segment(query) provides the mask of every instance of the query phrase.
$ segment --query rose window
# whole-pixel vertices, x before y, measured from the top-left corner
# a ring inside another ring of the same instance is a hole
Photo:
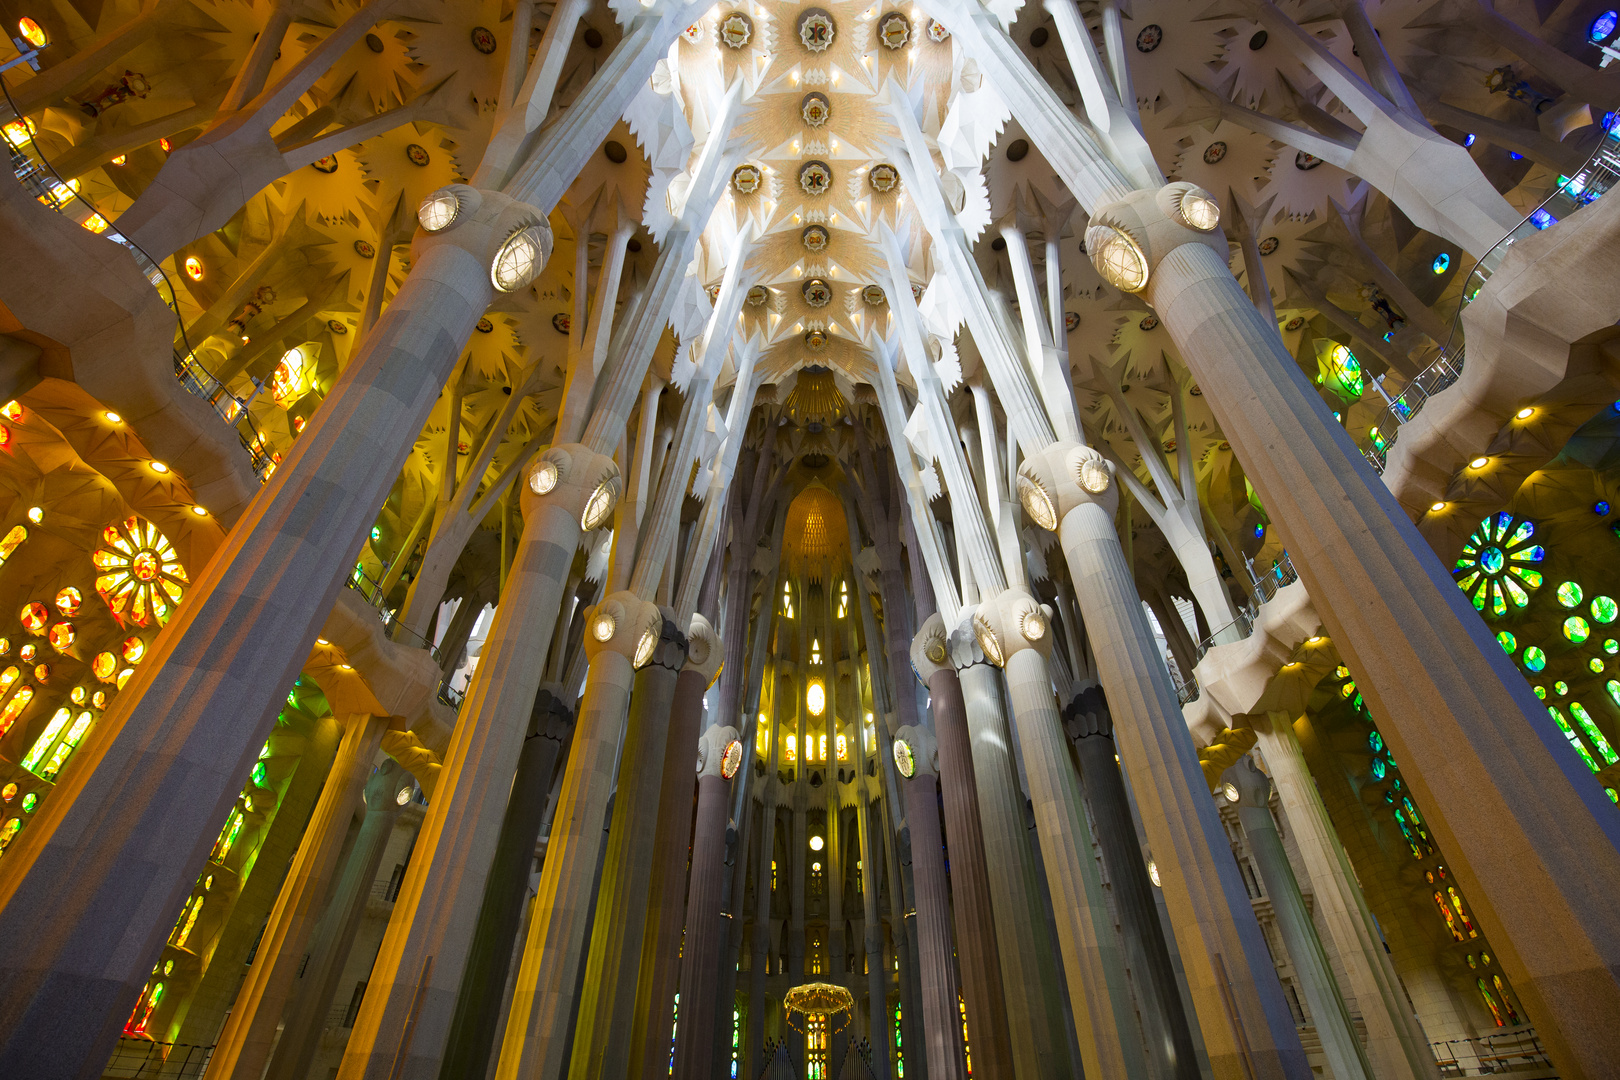
[[[166,623],[189,581],[172,544],[150,523],[134,516],[103,529],[102,546],[91,555],[98,572],[95,588],[120,622],[145,626]]]
[[[1502,616],[1512,607],[1524,608],[1529,600],[1529,593],[1543,584],[1543,574],[1531,566],[1545,560],[1546,550],[1533,542],[1535,527],[1531,521],[1517,518],[1506,512],[1500,512],[1483,520],[1470,536],[1453,571],[1460,588],[1468,594],[1475,609],[1484,612],[1489,604],[1491,615]]]

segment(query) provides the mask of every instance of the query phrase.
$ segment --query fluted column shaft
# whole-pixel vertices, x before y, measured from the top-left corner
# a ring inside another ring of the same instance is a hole
[[[213,1060],[219,1060],[219,1076],[261,1080],[282,1013],[335,870],[347,831],[390,717],[353,714],[346,718],[342,740],[297,852],[256,948],[255,957],[218,1041]]]
[[[1608,899],[1620,892],[1620,818],[1578,760],[1569,754],[1547,712],[1406,514],[1361,457],[1278,338],[1238,290],[1222,257],[1203,244],[1186,244],[1167,253],[1155,268],[1149,295],[1271,515],[1279,525],[1329,634],[1351,668],[1458,878],[1544,1041],[1566,1077],[1607,1075],[1620,1051],[1620,915]]]
[[[1225,832],[1212,801],[1164,664],[1156,649],[1109,511],[1094,501],[1071,508],[1059,524],[1061,541],[1111,709],[1120,756],[1131,779],[1161,881],[1196,1013],[1215,1077],[1265,1080],[1304,1077],[1308,1065],[1235,860],[1225,856]]]
[[[996,926],[965,702],[956,670],[941,665],[928,678],[937,743],[945,820],[951,855],[951,898],[956,921],[956,945],[973,1051],[981,1075],[1037,1079],[1058,1074],[1042,1067],[1062,1044],[1041,1045],[1034,1037],[1024,1041],[1046,1009],[1022,996],[1010,999],[1005,995]],[[1019,1017],[1015,1036],[1012,1015],[1027,1005],[1036,1005],[1036,1014]]]
[[[653,848],[654,860],[647,902],[648,917],[641,963],[641,982],[633,1031],[643,1044],[639,1063],[633,1060],[631,1074],[650,1080],[670,1076],[671,1033],[668,1022],[682,966],[682,929],[686,917],[688,856],[693,823],[694,761],[702,719],[706,677],[699,669],[685,667],[676,679],[670,711]],[[690,998],[681,998],[680,1025],[685,1026]]]
[[[505,1028],[496,1076],[501,1080],[515,1080],[519,1077],[554,1080],[565,1073],[563,1057],[593,900],[609,797],[613,794],[615,762],[634,673],[629,658],[618,650],[602,649],[592,656],[562,785],[555,807],[532,920]]]
[[[939,828],[938,781],[934,773],[919,767],[914,777],[903,782],[907,826],[910,832],[916,899],[916,917],[921,985],[920,992],[926,1053],[930,1080],[966,1080],[954,965],[949,893],[943,855],[943,839]]]
[[[1176,978],[1147,867],[1135,829],[1128,796],[1116,756],[1111,724],[1104,720],[1099,729],[1084,734],[1075,743],[1084,788],[1097,828],[1096,835],[1110,879],[1123,941],[1138,1000],[1149,1060],[1158,1074],[1196,1080],[1199,1070],[1194,1042]]]
[[[1056,996],[1046,991],[1047,976],[1055,977],[1053,944],[1050,939],[1024,816],[1024,804],[997,673],[981,659],[952,672],[961,698],[983,840],[983,850],[995,917],[995,934],[1011,1038],[1022,1078],[1061,1075],[1067,1033]],[[954,733],[946,727],[940,712],[941,696],[931,680],[943,775],[949,775]],[[953,866],[956,840],[952,829]]]
[[[535,703],[528,734],[524,741],[483,898],[440,1075],[442,1080],[486,1075],[498,1031],[516,937],[521,923],[536,846],[566,730],[553,730],[552,725],[567,718],[562,705],[542,690]]]
[[[1241,792],[1237,814],[1272,907],[1277,927],[1304,993],[1329,1067],[1335,1080],[1369,1080],[1375,1075],[1356,1034],[1348,1008],[1339,989],[1279,835],[1269,807],[1270,783],[1246,758],[1223,774]]]
[[[1005,675],[1049,887],[1051,891],[1083,1065],[1088,1073],[1139,1078],[1145,1075],[1140,1045],[1135,1036],[1135,1018],[1130,1007],[1118,937],[1108,912],[1092,850],[1092,834],[1081,803],[1078,783],[1061,728],[1046,658],[1033,648],[1019,648],[1006,658]],[[1037,917],[1044,923],[1045,911],[1037,909]]]
[[[1377,1077],[1429,1080],[1439,1073],[1427,1038],[1411,1009],[1377,927],[1331,823],[1320,792],[1306,764],[1291,718],[1284,712],[1273,712],[1253,728],[1312,887],[1315,915],[1328,930],[1366,1029],[1366,1054]]]
[[[747,1068],[755,1073],[763,1069],[766,967],[775,926],[772,917],[774,847],[777,810],[774,799],[778,785],[773,778],[768,781],[761,811],[761,823],[752,929],[749,1000]],[[734,897],[734,921],[741,923],[743,911],[743,896]],[[772,740],[779,738],[778,733],[772,732]],[[775,765],[774,750],[771,765]]]
[[[705,775],[698,779],[691,868],[679,986],[681,1009],[676,1044],[675,1077],[679,1080],[710,1080],[717,1041],[712,1037],[717,1015],[729,1019],[733,1007],[729,1001],[717,1001],[721,980],[719,961],[724,919],[720,915],[724,875],[724,853],[728,794],[726,781],[717,776]],[[749,756],[745,747],[743,768],[750,767]],[[737,856],[746,863],[746,851]]]
[[[320,1037],[366,906],[367,900],[401,808],[396,793],[413,782],[391,759],[374,771],[363,792],[366,809],[358,834],[311,941],[306,962],[293,989],[293,1001],[264,1080],[304,1080],[318,1048]]]
[[[668,742],[670,711],[681,666],[686,659],[686,639],[666,617],[656,657],[636,673],[615,795],[607,853],[600,882],[574,1041],[570,1077],[574,1080],[627,1077],[634,1040],[632,1026],[648,913],[648,892],[652,871],[660,793]]]

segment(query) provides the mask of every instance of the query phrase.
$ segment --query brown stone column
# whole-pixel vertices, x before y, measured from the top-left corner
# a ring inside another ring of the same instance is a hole
[[[962,990],[977,1069],[985,1076],[1012,1076],[1016,1059],[1018,1076],[1034,1080],[1047,1074],[1040,1066],[1060,1049],[1029,1038],[1014,1040],[1010,1004],[1017,1001],[1019,1034],[1027,1036],[1042,1015],[1025,1013],[1021,1007],[1032,1003],[1022,993],[1010,1001],[1003,991],[1002,964],[999,952],[966,707],[956,670],[951,666],[942,619],[936,613],[925,621],[912,646],[912,665],[929,686],[938,751],[941,789],[951,856],[951,889]]]
[[[720,959],[725,920],[721,916],[721,899],[726,868],[724,861],[728,787],[721,770],[726,749],[737,737],[736,729],[729,726],[712,727],[704,735],[699,756],[704,768],[697,778],[697,800],[679,988],[681,1007],[676,1042],[675,1077],[679,1080],[711,1080],[716,1042],[713,1033],[719,1016],[730,1017],[731,1003],[717,1000],[721,982]],[[740,744],[740,768],[752,767],[751,756]],[[736,856],[746,864],[746,851]]]

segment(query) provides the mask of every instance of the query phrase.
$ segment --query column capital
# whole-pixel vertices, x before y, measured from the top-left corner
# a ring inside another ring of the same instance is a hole
[[[708,728],[699,737],[697,747],[697,764],[696,771],[698,777],[712,777],[729,781],[744,763],[745,749],[740,742],[737,729],[728,725],[716,725]]]
[[[1018,467],[1017,492],[1020,502],[1033,521],[1042,528],[1055,532],[1071,511],[1087,504],[1099,504],[1111,518],[1117,509],[1118,497],[1114,466],[1095,449],[1073,441],[1054,442],[1044,450],[1026,457]]]
[[[1118,201],[1094,208],[1087,230],[1085,248],[1092,262],[1104,280],[1126,292],[1148,294],[1151,300],[1154,271],[1169,253],[1189,243],[1207,245],[1225,261],[1229,258],[1228,244],[1220,228],[1220,206],[1214,195],[1192,183],[1178,181],[1157,189],[1137,189]]]
[[[1078,692],[1062,709],[1063,724],[1071,738],[1080,739],[1090,736],[1100,736],[1113,739],[1113,727],[1111,713],[1101,685],[1092,685]]]
[[[962,609],[957,627],[950,632],[947,641],[950,663],[959,673],[979,664],[994,665],[984,651],[974,631],[974,616],[978,605],[970,605]]]
[[[683,670],[695,671],[703,677],[705,687],[712,686],[722,667],[724,659],[724,646],[718,631],[702,614],[693,613],[688,632],[688,652]]]
[[[898,729],[893,740],[895,764],[902,778],[908,780],[920,775],[938,775],[937,745],[933,734],[924,728],[907,725]]]
[[[921,681],[927,684],[935,673],[952,668],[951,644],[943,619],[938,613],[934,613],[925,620],[913,640],[910,651],[911,662],[914,670]]]
[[[659,607],[660,620],[650,654],[643,659],[643,651],[648,643],[645,636],[637,642],[637,654],[632,658],[638,670],[647,667],[660,667],[677,674],[685,667],[689,654],[689,640],[674,621],[672,608]]]
[[[578,522],[582,531],[589,532],[604,524],[613,510],[622,491],[622,478],[618,466],[608,457],[578,443],[557,445],[547,448],[525,467],[521,495],[522,513],[527,520],[544,504],[560,505]]]
[[[1272,779],[1258,768],[1251,757],[1246,755],[1226,769],[1220,778],[1238,791],[1238,805],[1268,810],[1273,784]]]
[[[367,810],[388,811],[396,810],[403,804],[398,797],[403,792],[409,792],[414,786],[414,779],[391,757],[373,770],[365,786],[363,796]],[[410,794],[406,794],[405,802],[410,802]]]
[[[661,640],[666,620],[657,605],[644,600],[627,590],[610,594],[586,613],[584,644],[588,660],[593,660],[602,652],[615,652],[625,657],[634,667],[639,668],[651,662]]]
[[[1051,629],[1053,613],[1050,607],[1042,604],[1025,588],[1015,586],[978,605],[971,616],[973,634],[989,661],[999,667],[1004,667],[1014,654],[1027,649],[1034,650],[1044,658],[1050,656],[1052,637]]]
[[[498,292],[509,293],[523,289],[543,270],[553,251],[554,237],[545,213],[527,203],[501,192],[462,184],[449,184],[428,194],[417,207],[418,228],[412,243],[412,265],[434,247],[449,245],[469,253],[484,269],[488,285]]]

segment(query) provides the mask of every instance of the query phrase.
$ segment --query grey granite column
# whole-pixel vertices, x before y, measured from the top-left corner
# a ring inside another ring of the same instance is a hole
[[[305,951],[330,884],[357,804],[389,720],[387,716],[352,714],[345,717],[342,740],[300,844],[254,952],[254,960],[237,996],[210,1062],[219,1061],[217,1076],[259,1080],[264,1074],[286,1000],[306,955]]]
[[[1084,790],[1096,824],[1096,835],[1109,876],[1129,968],[1133,976],[1149,1062],[1157,1074],[1194,1080],[1200,1074],[1196,1053],[1150,879],[1132,817],[1129,799],[1116,755],[1112,724],[1105,702],[1099,701],[1090,709],[1069,708],[1069,716],[1080,720],[1079,736],[1075,742]],[[1101,691],[1095,688],[1087,692],[1101,699]]]
[[[7,851],[8,870],[0,884],[0,938],[12,943],[0,960],[0,1075],[97,1075],[105,1064],[230,805],[275,721],[284,688],[296,677],[374,517],[471,329],[493,298],[489,269],[507,235],[530,222],[543,231],[545,214],[496,193],[455,186],[470,201],[461,221],[438,234],[419,234],[413,249],[413,272],[342,374],[289,455],[233,528],[228,544],[207,564],[133,679],[101,718],[98,737],[79,752],[38,815]]]
[[[1192,243],[1185,228],[1174,236],[1154,193],[1142,193],[1128,209],[1154,225],[1158,250],[1148,254],[1146,297],[1159,313],[1287,545],[1333,641],[1348,664],[1427,815],[1434,834],[1553,1058],[1566,1076],[1607,1075],[1620,1054],[1620,912],[1610,899],[1620,893],[1620,817],[1579,760],[1566,751],[1560,732],[1440,561],[1307,382],[1273,328],[1259,317],[1230,276],[1225,240]]]
[[[409,803],[415,783],[391,758],[373,771],[364,788],[365,813],[357,836],[309,946],[308,958],[294,985],[292,1002],[264,1080],[304,1080],[315,1056],[329,1011],[383,856],[403,802]]]
[[[1335,1080],[1372,1080],[1375,1074],[1361,1046],[1351,1018],[1285,852],[1269,807],[1271,783],[1246,757],[1222,774],[1239,791],[1238,816],[1273,909],[1276,925],[1305,994],[1325,1058]]]
[[[440,1074],[442,1080],[486,1075],[498,1032],[516,938],[522,918],[539,835],[571,717],[565,705],[545,688],[537,694],[509,797],[484,894]]]
[[[611,796],[615,805],[629,793],[614,796],[614,771],[635,672],[632,660],[645,634],[659,634],[664,620],[658,608],[628,592],[616,592],[585,613],[585,644],[589,668],[561,787],[553,816],[535,907],[503,1036],[496,1076],[502,1080],[523,1076],[552,1080],[565,1074],[567,1049],[597,890],[598,869],[605,857],[602,838]]]
[[[574,1077],[626,1077],[633,1044],[632,1025],[648,912],[648,889],[653,870],[654,844],[670,724],[670,712],[680,671],[687,659],[687,638],[663,610],[656,646],[637,672],[630,702],[608,843],[598,893],[569,1072]]]
[[[340,1067],[342,1080],[433,1080],[437,1078],[500,829],[538,690],[564,587],[581,531],[601,493],[613,490],[617,473],[608,459],[574,446],[549,448],[526,468],[523,484],[525,525],[507,584],[451,741],[429,810]]]
[[[1158,867],[1194,1009],[1215,1075],[1257,1079],[1303,1076],[1309,1066],[1235,860],[1221,856],[1226,833],[1213,804],[1165,664],[1156,646],[1113,523],[1118,496],[1111,468],[1094,449],[1061,442],[1019,465],[1021,498],[1039,505],[1057,527],[1077,598],[1094,647],[1100,680],[1108,697],[1120,756],[1142,815],[1146,837]]]

